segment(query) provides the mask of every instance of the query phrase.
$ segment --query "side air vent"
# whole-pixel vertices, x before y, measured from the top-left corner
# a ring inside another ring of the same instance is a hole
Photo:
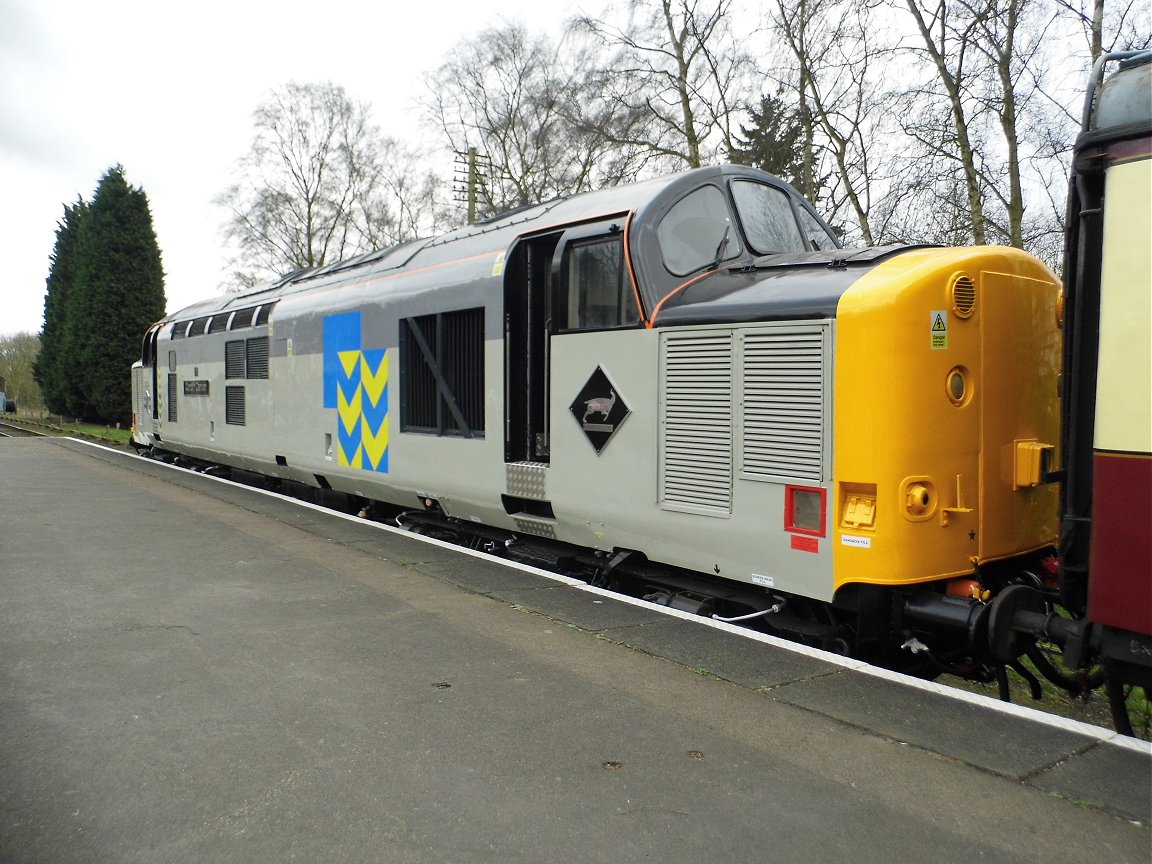
[[[246,343],[247,379],[267,379],[269,375],[269,343],[268,336],[247,339]]]
[[[958,317],[967,318],[973,313],[976,300],[976,287],[972,278],[964,274],[957,274],[954,278],[950,287],[950,293],[953,306],[953,311]]]
[[[226,424],[244,426],[246,422],[245,390],[244,386],[226,386]]]
[[[177,421],[177,374],[169,374],[167,377],[167,420],[172,423]]]
[[[824,328],[810,328],[782,330],[775,329],[746,333],[743,338],[743,423],[742,472],[751,479],[774,479],[819,481],[823,479],[824,377]]]
[[[484,308],[478,307],[403,319],[400,323],[400,411],[401,431],[483,438],[485,420],[484,411],[485,384],[484,371]]]
[[[230,379],[239,379],[245,377],[245,340],[233,340],[225,343],[225,378]]]
[[[726,517],[731,512],[732,472],[732,357],[733,340],[731,331],[700,331],[689,333],[661,333],[660,465],[659,500],[663,508]]]

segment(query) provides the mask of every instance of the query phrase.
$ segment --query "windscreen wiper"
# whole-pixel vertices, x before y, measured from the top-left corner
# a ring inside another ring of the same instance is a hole
[[[724,233],[717,246],[714,255],[714,259],[712,263],[707,269],[710,271],[716,270],[720,265],[729,242],[731,223],[726,224]]]

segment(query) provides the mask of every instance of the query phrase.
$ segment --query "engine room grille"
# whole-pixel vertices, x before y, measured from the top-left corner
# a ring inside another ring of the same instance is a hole
[[[246,377],[250,379],[267,379],[269,366],[269,340],[267,336],[246,339]]]
[[[484,432],[484,309],[478,307],[404,319],[400,323],[400,410],[402,431],[481,438]]]
[[[241,386],[226,386],[226,423],[233,425],[245,425],[246,421],[245,410],[245,388]]]
[[[225,378],[230,379],[267,379],[269,375],[269,340],[266,335],[243,340],[233,340],[225,343]]]
[[[230,379],[245,378],[245,344],[243,339],[225,342],[225,378]]]
[[[824,377],[823,361],[824,351],[823,328],[805,328],[801,330],[751,332],[744,334],[742,347],[743,423],[742,472],[752,476],[819,481],[823,479]]]
[[[732,471],[732,331],[700,331],[689,333],[664,333],[661,342],[661,368],[660,505],[665,508],[725,516],[731,512]]]
[[[170,373],[167,377],[167,421],[172,422],[177,422],[177,375]]]

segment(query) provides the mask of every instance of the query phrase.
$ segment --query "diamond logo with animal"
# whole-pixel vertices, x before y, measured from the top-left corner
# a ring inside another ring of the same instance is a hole
[[[588,380],[569,408],[587,438],[598,454],[603,450],[630,412],[620,393],[599,365]]]

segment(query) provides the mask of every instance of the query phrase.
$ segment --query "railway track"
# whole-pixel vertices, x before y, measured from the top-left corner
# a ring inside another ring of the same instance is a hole
[[[28,429],[24,427],[7,422],[0,421],[0,437],[8,437],[12,438],[23,437],[44,437],[44,433]]]

